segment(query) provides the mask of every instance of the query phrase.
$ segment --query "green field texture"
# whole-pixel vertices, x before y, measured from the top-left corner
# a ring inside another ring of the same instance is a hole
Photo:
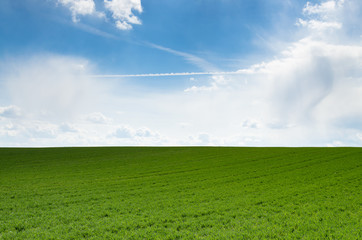
[[[106,147],[102,148],[0,148],[0,239],[362,239],[362,198],[361,194],[362,164],[362,148],[263,148],[195,147]]]

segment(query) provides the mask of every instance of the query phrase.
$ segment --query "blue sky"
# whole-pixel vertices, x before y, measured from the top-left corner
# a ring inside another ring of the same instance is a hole
[[[78,15],[76,22],[72,21],[72,12],[58,1],[25,0],[27,1],[2,1],[1,12],[2,19],[1,28],[2,38],[0,47],[2,54],[9,55],[26,53],[49,52],[64,55],[75,55],[85,57],[96,62],[103,72],[133,74],[138,73],[196,71],[205,70],[188,62],[176,55],[161,51],[150,46],[152,44],[199,56],[206,59],[217,68],[232,70],[240,67],[240,59],[245,58],[261,58],[266,52],[270,54],[268,47],[263,44],[263,39],[278,31],[286,31],[295,29],[294,19],[299,16],[303,3],[299,1],[292,4],[285,1],[191,1],[179,1],[175,2],[165,1],[148,1],[142,2],[142,13],[133,10],[142,23],[133,25],[133,30],[122,31],[116,27],[109,11],[105,12],[103,1],[95,1],[98,11],[104,11],[107,19],[99,17],[94,14],[84,15]],[[280,24],[280,17],[291,20]],[[244,66],[248,66],[250,62],[245,61]]]
[[[0,7],[0,146],[152,145],[221,145],[244,146],[362,146],[362,88],[361,3],[356,0],[325,0],[320,1],[284,0],[269,1],[265,0],[153,1],[127,0],[28,0],[20,1],[2,0]]]

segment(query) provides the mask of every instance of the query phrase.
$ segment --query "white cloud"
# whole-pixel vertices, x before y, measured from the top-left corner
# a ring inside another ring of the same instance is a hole
[[[30,138],[56,138],[58,135],[57,129],[58,129],[56,125],[48,123],[45,124],[44,122],[40,122],[35,124],[31,127],[26,129],[28,134]]]
[[[314,114],[319,114],[313,112],[317,107],[325,104],[333,98],[333,102],[328,103],[337,107],[342,101],[346,106],[344,107],[350,111],[359,111],[357,105],[350,109],[351,103],[343,102],[347,99],[359,102],[361,98],[358,93],[352,93],[359,90],[354,89],[350,84],[357,84],[355,79],[362,76],[359,64],[362,60],[362,47],[357,45],[339,45],[308,39],[303,39],[295,44],[292,48],[285,52],[283,58],[270,62],[265,69],[274,85],[273,95],[279,106],[281,107],[280,111],[289,112],[288,115],[293,118],[306,119],[310,118]],[[342,91],[345,92],[349,91],[349,95],[354,97],[350,99],[346,96],[339,99],[334,98]]]
[[[196,92],[213,91],[218,89],[218,88],[216,83],[212,82],[210,86],[193,86],[185,89],[184,92]]]
[[[322,4],[314,4],[314,5],[309,2],[307,2],[307,3],[303,9],[303,13],[308,15],[317,14],[321,15],[325,18],[331,13],[336,11],[336,8],[343,5],[344,1],[345,0],[340,0],[334,1],[336,0],[329,0],[331,1],[327,1],[320,3]]]
[[[73,125],[68,123],[63,123],[59,126],[59,130],[62,132],[69,133],[76,133],[80,131]]]
[[[92,77],[99,78],[121,78],[142,77],[152,77],[179,76],[187,76],[208,75],[215,75],[212,77],[216,77],[216,75],[236,75],[248,73],[252,73],[255,70],[254,67],[250,69],[244,69],[236,71],[224,72],[188,72],[168,73],[159,73],[139,74],[130,74],[122,75],[118,74],[106,75],[92,75]],[[195,79],[190,77],[190,81],[195,81]]]
[[[108,118],[101,113],[99,112],[95,112],[90,114],[85,118],[89,121],[93,123],[105,124],[111,122],[112,119]]]
[[[358,133],[356,135],[358,139],[362,142],[362,132]]]
[[[111,134],[115,137],[120,138],[132,138],[134,136],[133,129],[129,128],[131,127],[126,126],[122,126],[122,127],[117,128],[113,134]]]
[[[97,105],[97,101],[94,96],[104,96],[103,88],[87,76],[91,68],[90,64],[85,59],[55,55],[41,55],[19,59],[9,59],[1,64],[4,70],[1,75],[6,90],[13,103],[24,111],[35,118],[42,118],[46,117],[63,121],[68,119],[80,112],[85,112]]]
[[[182,145],[191,146],[195,145],[200,146],[216,145],[220,145],[216,143],[208,133],[204,132],[203,132],[201,133],[200,133],[188,136],[188,138],[182,142]]]
[[[175,55],[180,56],[184,58],[189,62],[199,67],[205,71],[218,71],[218,69],[210,63],[204,59],[195,55],[188,53],[180,51],[179,51],[169,48],[155,44],[154,43],[146,42],[146,45],[156,49],[170,53]]]
[[[18,132],[18,127],[16,126],[11,122],[9,123],[3,123],[1,128],[0,126],[0,137],[3,136],[10,137],[8,138],[13,138],[17,136]]]
[[[211,78],[209,85],[193,86],[185,90],[193,93],[191,102],[182,101],[184,108],[197,109],[191,112],[201,120],[187,119],[192,123],[218,139],[223,139],[223,144],[268,145],[287,145],[291,146],[326,145],[333,141],[339,141],[345,145],[357,145],[361,143],[355,135],[356,130],[361,131],[362,117],[362,45],[347,43],[335,43],[334,39],[330,42],[325,39],[315,39],[311,37],[306,37],[292,44],[273,60],[241,71],[241,74],[228,76],[228,81],[220,81]],[[224,133],[220,133],[215,129],[222,129]],[[355,131],[350,131],[351,127]]]
[[[143,146],[168,145],[171,143],[168,140],[156,131],[154,131],[146,127],[135,128],[131,126],[127,125],[122,125],[113,130],[110,135],[107,136],[107,141],[111,142],[115,145],[139,145]]]
[[[136,16],[134,15],[133,11],[136,11],[140,13],[142,12],[141,0],[104,0],[105,8],[111,12],[113,18],[116,22],[116,27],[120,29],[121,30],[128,30],[132,29],[132,24],[141,24],[141,20]]]
[[[86,24],[80,23],[81,22],[77,23],[76,27],[86,32],[99,36],[106,38],[118,40],[120,39],[118,37],[114,35],[101,30]]]
[[[197,92],[214,91],[218,90],[221,87],[228,87],[230,82],[231,82],[227,76],[228,75],[241,75],[242,71],[243,70],[238,70],[240,71],[226,73],[226,74],[221,73],[217,73],[217,75],[215,75],[211,76],[211,82],[209,86],[193,86],[185,89],[184,92]]]
[[[209,134],[205,133],[200,133],[197,137],[197,138],[200,142],[202,145],[206,145],[210,143],[210,138]]]
[[[159,137],[159,133],[153,131],[148,128],[144,127],[143,127],[136,129],[126,125],[119,127],[112,133],[112,137],[113,136],[117,138],[142,138]]]
[[[115,25],[118,29],[123,30],[128,30],[132,29],[134,24],[138,24],[138,25],[142,23],[138,17],[134,15],[134,12],[142,13],[142,8],[140,0],[104,0],[104,4],[105,10],[109,11],[113,20],[115,21]],[[58,0],[57,2],[62,5],[66,7],[70,10],[72,14],[72,18],[73,22],[79,22],[79,16],[84,16],[88,15],[93,16],[100,18],[106,19],[106,13],[97,11],[96,6],[94,0]],[[116,38],[112,35],[104,32],[98,29],[85,25],[80,25],[79,27],[84,30],[94,34],[106,37]]]
[[[342,28],[342,24],[338,22],[329,22],[314,20],[310,20],[306,21],[301,19],[299,19],[299,24],[302,26],[307,27],[313,30],[322,31],[328,29],[340,29]]]
[[[58,0],[59,3],[66,7],[71,11],[72,15],[73,22],[76,22],[80,20],[77,17],[80,15],[92,15],[96,13],[95,4],[93,0]]]
[[[116,21],[116,27],[120,29],[121,30],[129,30],[133,28],[132,25],[124,21],[118,21],[120,20]]]
[[[67,57],[43,57],[20,61],[15,66],[9,65],[17,74],[6,75],[8,89],[16,107],[1,107],[1,114],[6,113],[7,109],[17,109],[22,113],[15,118],[0,117],[0,145],[40,146],[93,145],[189,145],[300,146],[323,146],[338,142],[344,145],[360,145],[362,114],[362,47],[354,44],[337,44],[311,38],[304,38],[292,44],[273,60],[239,71],[240,74],[211,76],[208,85],[195,86],[198,90],[193,92],[175,91],[168,93],[156,93],[138,89],[133,86],[129,88],[121,82],[90,80],[86,77],[93,74],[86,60]],[[99,91],[106,88],[118,90],[111,97],[108,92]],[[94,101],[94,96],[103,101]],[[206,88],[215,86],[212,91]]]
[[[4,107],[0,107],[0,117],[9,118],[16,118],[21,116],[21,111],[19,107],[12,105]]]
[[[319,35],[323,35],[325,31],[331,31],[341,29],[343,24],[343,16],[342,14],[344,7],[345,0],[331,0],[325,1],[319,4],[312,4],[308,1],[303,9],[303,13],[307,19],[299,19],[297,24],[301,26],[306,27],[314,32],[312,33]]]
[[[252,128],[256,129],[261,128],[261,124],[258,120],[250,119],[246,119],[248,120],[244,120],[242,124],[242,127],[245,128]]]

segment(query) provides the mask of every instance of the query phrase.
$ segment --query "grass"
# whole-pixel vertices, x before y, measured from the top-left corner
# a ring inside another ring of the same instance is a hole
[[[0,239],[362,239],[361,187],[362,169],[362,148],[211,148],[203,147],[137,148],[112,148],[103,148],[0,149]]]

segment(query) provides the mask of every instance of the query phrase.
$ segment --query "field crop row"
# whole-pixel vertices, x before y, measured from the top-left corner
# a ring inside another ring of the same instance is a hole
[[[209,147],[175,147],[159,148],[147,147],[113,148],[57,148],[35,149],[0,149],[0,239],[362,239],[361,206],[362,148],[231,148]]]

